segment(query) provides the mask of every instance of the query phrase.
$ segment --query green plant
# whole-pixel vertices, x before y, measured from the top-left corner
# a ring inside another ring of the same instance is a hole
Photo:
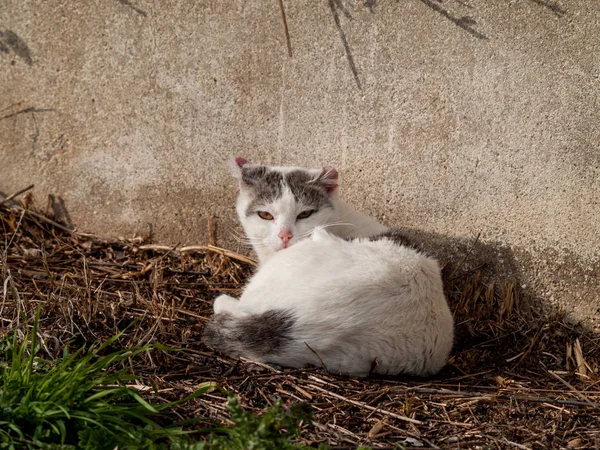
[[[194,442],[178,422],[163,427],[158,421],[163,422],[168,411],[179,403],[185,402],[217,387],[214,383],[203,383],[196,392],[178,401],[156,404],[144,400],[135,389],[126,386],[138,378],[127,373],[126,360],[157,348],[171,350],[158,344],[113,351],[107,351],[121,337],[121,333],[90,349],[81,348],[71,354],[65,349],[61,358],[51,361],[36,356],[38,349],[37,341],[38,319],[37,314],[32,330],[20,344],[16,333],[0,341],[0,449],[40,449],[69,450],[73,449],[94,450],[227,450],[298,450],[310,448],[291,441],[300,435],[301,427],[311,423],[311,410],[307,404],[283,405],[279,400],[260,417],[245,410],[234,395],[228,396],[228,409],[234,426],[200,430],[203,434],[202,442]]]
[[[97,347],[87,350],[83,347],[70,355],[66,349],[62,357],[54,362],[37,357],[37,335],[38,319],[37,315],[31,332],[19,345],[16,332],[5,340],[3,347],[4,361],[0,361],[1,376],[0,397],[0,448],[13,449],[21,448],[36,449],[40,448],[71,449],[157,449],[166,448],[169,441],[183,442],[176,438],[186,433],[178,424],[164,427],[155,421],[160,413],[165,413],[177,404],[187,401],[215,388],[214,383],[203,383],[196,392],[176,402],[152,404],[143,399],[136,390],[125,385],[138,378],[126,373],[128,369],[122,365],[129,359],[157,348],[165,348],[157,345],[118,350],[102,355],[122,334],[116,335]]]
[[[301,444],[293,443],[292,438],[300,436],[301,426],[311,424],[311,410],[309,405],[302,403],[287,406],[278,401],[261,416],[254,415],[243,408],[235,396],[231,395],[228,399],[228,409],[233,426],[213,431],[205,442],[190,444],[184,444],[180,447],[172,447],[175,450],[298,450],[311,448]],[[327,447],[323,445],[318,449],[326,449]]]

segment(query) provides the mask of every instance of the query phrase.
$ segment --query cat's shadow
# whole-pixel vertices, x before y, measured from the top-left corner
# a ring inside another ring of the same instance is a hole
[[[554,305],[522,282],[525,277],[521,269],[527,264],[513,249],[500,242],[483,242],[476,237],[456,237],[415,229],[399,228],[400,232],[411,246],[437,259],[442,269],[445,291],[455,322],[455,334],[454,345],[448,365],[431,380],[481,384],[492,383],[499,376],[506,378],[537,376],[538,379],[551,377],[548,371],[574,369],[577,363],[573,360],[568,361],[566,350],[579,338],[588,350],[587,357],[594,361],[600,361],[600,347],[592,344],[596,338],[592,330],[580,324],[574,325],[567,312]],[[423,378],[371,376],[372,380],[423,380]]]
[[[492,379],[500,374],[518,375],[533,374],[549,376],[548,371],[572,368],[565,351],[578,338],[594,339],[593,332],[580,324],[575,325],[568,320],[565,312],[522,284],[522,263],[511,248],[499,242],[482,242],[477,238],[458,238],[415,229],[400,229],[412,246],[437,259],[441,264],[446,296],[455,320],[455,341],[449,364],[434,378],[467,380],[477,374]],[[589,356],[595,360],[600,358],[600,352],[597,348]]]

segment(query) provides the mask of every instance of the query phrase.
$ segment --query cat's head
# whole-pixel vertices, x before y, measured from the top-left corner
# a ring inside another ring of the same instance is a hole
[[[321,169],[306,169],[295,167],[273,167],[250,163],[245,158],[237,157],[230,164],[232,173],[239,182],[239,195],[237,201],[237,213],[249,240],[262,263],[277,251],[284,249],[309,236],[315,228],[327,224],[329,220],[333,219],[334,205],[337,198],[338,172],[332,167],[325,167]]]

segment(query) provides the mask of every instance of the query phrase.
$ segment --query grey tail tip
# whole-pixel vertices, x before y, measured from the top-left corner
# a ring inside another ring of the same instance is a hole
[[[237,318],[227,313],[215,314],[205,326],[202,337],[204,344],[222,353],[234,358],[241,356],[261,359],[270,355],[275,355],[284,348],[292,339],[292,334],[295,318],[291,312],[283,310],[270,310],[263,313]]]

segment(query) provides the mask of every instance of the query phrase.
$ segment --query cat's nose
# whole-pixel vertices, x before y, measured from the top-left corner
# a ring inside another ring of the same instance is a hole
[[[282,241],[285,247],[288,243],[293,237],[293,233],[291,231],[287,230],[281,230],[278,235],[279,237]]]

